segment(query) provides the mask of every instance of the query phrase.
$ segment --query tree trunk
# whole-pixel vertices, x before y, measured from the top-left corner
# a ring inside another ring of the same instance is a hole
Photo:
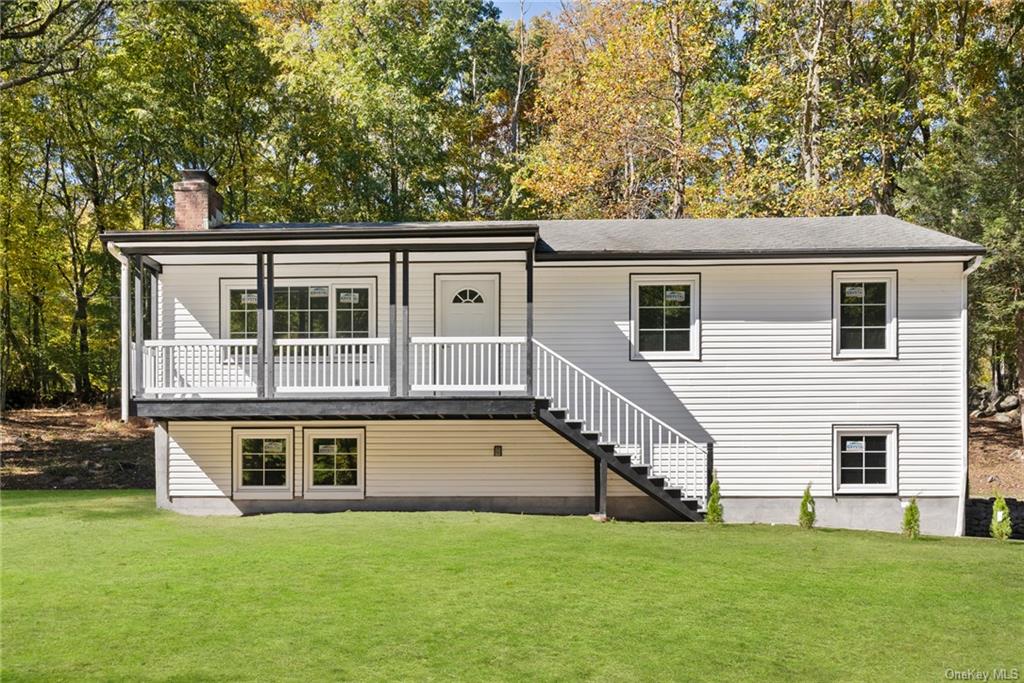
[[[670,183],[671,189],[671,203],[668,214],[672,218],[682,218],[685,213],[686,168],[683,159],[684,131],[684,108],[685,78],[683,73],[681,36],[678,12],[673,11],[669,18],[672,87],[673,119],[673,140]]]
[[[801,120],[801,155],[804,168],[804,181],[812,188],[817,189],[820,184],[820,155],[819,142],[820,116],[820,58],[821,47],[826,27],[826,15],[825,0],[814,0],[814,32],[809,47],[801,49],[807,64]]]
[[[1024,307],[1017,311],[1015,318],[1016,339],[1017,377],[1017,393],[1019,401],[1018,409],[1024,416]],[[1024,418],[1021,419],[1022,441],[1024,443]]]
[[[90,371],[88,319],[88,300],[79,290],[75,294],[75,311],[72,323],[72,339],[77,345],[77,359],[74,375],[74,389],[76,397],[80,400],[87,401],[92,398],[92,389]]]
[[[36,400],[40,400],[45,392],[44,371],[44,360],[42,330],[43,306],[43,297],[41,292],[35,291],[30,294],[30,341],[32,357],[31,370],[31,387]]]
[[[513,153],[518,153],[520,145],[520,127],[521,103],[525,88],[525,72],[527,56],[526,51],[525,0],[520,0],[520,16],[518,26],[518,45],[517,58],[518,64],[516,90],[514,96],[511,117],[511,148]]]

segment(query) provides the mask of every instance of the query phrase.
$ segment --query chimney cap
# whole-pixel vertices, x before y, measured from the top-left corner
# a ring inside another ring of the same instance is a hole
[[[203,181],[209,184],[213,187],[217,187],[218,183],[208,171],[204,169],[194,169],[186,168],[182,170],[182,179],[185,181]]]

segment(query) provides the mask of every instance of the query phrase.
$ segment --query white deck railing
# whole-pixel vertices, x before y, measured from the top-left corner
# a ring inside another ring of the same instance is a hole
[[[582,422],[584,431],[597,433],[602,442],[616,445],[616,454],[630,455],[633,464],[650,466],[650,476],[665,478],[667,487],[681,489],[683,498],[697,500],[703,508],[707,493],[707,450],[681,433],[541,343],[535,340],[535,393],[537,397],[550,399],[552,408],[566,410],[567,420]]]
[[[526,339],[522,337],[420,337],[411,339],[409,352],[411,391],[466,392],[517,392],[526,390]]]
[[[251,339],[218,339],[214,340],[148,340],[144,342],[142,357],[142,386],[138,388],[144,394],[252,394],[256,393],[257,363],[257,342]]]
[[[275,355],[274,370],[275,390],[279,392],[322,393],[351,393],[388,392],[390,385],[389,356],[389,338],[331,338],[327,339],[279,339],[274,341]]]

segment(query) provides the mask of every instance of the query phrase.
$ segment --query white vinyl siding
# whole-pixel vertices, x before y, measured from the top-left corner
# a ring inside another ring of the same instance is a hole
[[[169,496],[231,496],[232,429],[279,429],[283,426],[294,432],[292,459],[293,497],[303,497],[305,433],[311,432],[364,429],[365,497],[593,496],[594,460],[539,422],[527,420],[427,420],[362,423],[340,422],[289,423],[285,422],[170,422],[169,427],[170,447]],[[609,496],[643,496],[641,492],[615,474],[609,472]],[[503,456],[493,456],[493,446],[503,445]]]
[[[960,494],[963,454],[962,263],[888,263],[708,265],[646,265],[558,264],[539,262],[535,274],[535,338],[699,442],[715,441],[715,463],[725,496],[798,496],[809,481],[815,495],[832,495],[834,425],[899,424],[899,494],[954,497]],[[667,274],[700,275],[701,361],[630,360],[630,275]],[[833,271],[899,271],[894,303],[899,320],[896,330],[899,358],[837,359],[833,357]],[[434,273],[501,273],[501,334],[520,335],[525,332],[525,274],[521,255],[497,254],[414,254],[411,269],[410,330],[415,337],[434,333]],[[163,338],[199,339],[219,337],[219,278],[251,279],[253,266],[165,266],[160,285],[161,330]],[[171,495],[231,495],[230,437],[222,437],[223,423],[175,423],[170,430]],[[373,264],[277,265],[277,277],[377,277],[377,334],[386,337],[388,326],[388,265],[379,259]],[[475,436],[487,462],[494,443],[506,445],[505,463],[518,451],[511,439],[490,442]],[[578,489],[592,491],[592,462],[581,455]],[[427,442],[402,430],[425,429],[422,422],[397,425],[393,439],[408,438],[411,445]],[[372,470],[374,427],[367,432],[368,475]],[[294,463],[301,470],[301,428],[297,428]],[[422,446],[433,453],[446,448],[443,443]],[[301,494],[302,476],[293,476],[297,496]],[[411,459],[419,451],[391,449]],[[517,477],[515,468],[494,471]],[[454,430],[472,423],[452,422]],[[452,263],[426,263],[443,257]],[[405,487],[422,490],[413,480]]]
[[[699,442],[715,441],[715,463],[725,496],[799,496],[809,481],[815,495],[832,495],[833,424],[900,424],[899,488],[901,495],[958,496],[962,457],[961,263],[908,263],[883,267],[898,270],[899,359],[832,359],[832,273],[837,265],[680,265],[676,272],[701,274],[702,357],[700,362],[630,360],[630,274],[673,273],[670,267],[540,264],[536,273],[535,334],[539,340]],[[842,264],[841,270],[879,270],[879,264]]]

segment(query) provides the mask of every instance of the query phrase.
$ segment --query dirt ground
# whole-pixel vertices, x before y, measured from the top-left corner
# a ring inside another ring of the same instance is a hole
[[[990,497],[997,488],[1004,496],[1020,500],[1024,498],[1024,449],[1020,423],[1002,424],[991,418],[977,418],[970,421],[969,466],[970,482],[969,489],[971,497]]]
[[[55,489],[150,488],[154,487],[152,427],[146,421],[138,420],[127,424],[121,423],[117,412],[95,407],[77,407],[64,409],[32,409],[7,411],[0,422],[0,489]]]
[[[7,411],[0,423],[0,489],[40,489],[153,488],[153,446],[151,425],[141,419],[125,425],[119,421],[117,412],[93,407],[64,409],[36,409]],[[1004,425],[991,419],[978,419],[971,422],[970,437],[970,491],[972,496],[988,498],[996,487],[1008,497],[1024,499],[1024,451],[1019,424]]]

